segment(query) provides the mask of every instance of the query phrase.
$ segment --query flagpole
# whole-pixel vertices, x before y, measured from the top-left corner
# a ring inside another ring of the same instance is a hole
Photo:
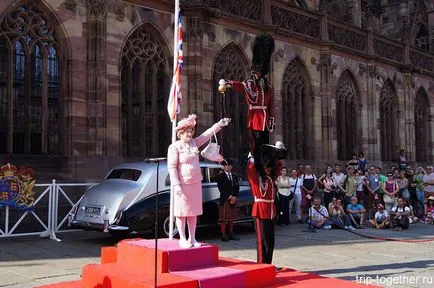
[[[178,38],[179,16],[179,0],[175,0],[174,24],[174,42],[173,49],[174,53],[173,62],[173,74],[176,71],[178,63],[178,48],[177,50],[178,42]],[[170,200],[169,231],[169,240],[173,240],[173,234],[174,226],[173,228],[174,214],[174,199],[173,184],[171,184],[170,196]],[[175,117],[172,121],[172,143],[176,142],[176,129],[177,117],[175,113]]]

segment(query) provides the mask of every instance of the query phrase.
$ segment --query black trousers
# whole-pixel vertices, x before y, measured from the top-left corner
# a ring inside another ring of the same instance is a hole
[[[279,209],[278,220],[278,224],[282,224],[289,225],[289,219],[290,215],[289,214],[289,200],[290,202],[289,196],[286,196],[279,194]]]
[[[263,219],[255,218],[256,231],[257,237],[257,263],[262,263],[271,264],[273,255],[275,241],[274,224],[274,220],[267,219]]]
[[[258,174],[259,175],[263,178],[265,177],[265,173],[263,167],[263,161],[261,153],[261,146],[264,144],[269,144],[269,132],[266,130],[267,131],[250,130],[249,145],[255,161],[255,168]]]
[[[400,217],[402,218],[394,217],[392,219],[392,226],[393,228],[397,227],[401,227],[403,229],[408,229],[409,227],[409,221],[408,216],[404,216],[406,215],[402,216]]]

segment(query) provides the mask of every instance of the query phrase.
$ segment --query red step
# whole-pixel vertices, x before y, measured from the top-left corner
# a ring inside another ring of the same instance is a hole
[[[180,248],[179,245],[178,240],[161,239],[158,241],[157,258],[157,271],[160,273],[166,273],[170,271],[190,270],[203,267],[216,266],[218,259],[218,247],[216,246],[204,243],[201,247],[193,248]],[[118,244],[117,255],[117,262],[134,267],[142,267],[154,271],[155,244],[155,240],[142,240],[123,241]]]
[[[117,247],[113,246],[114,247],[102,247],[101,250],[101,264],[114,263],[118,262],[117,261]]]
[[[275,279],[276,274],[274,265],[264,264],[259,264],[255,262],[234,259],[228,258],[224,258],[220,257],[218,262],[218,266],[231,268],[240,270],[244,272],[245,282],[246,287],[250,287],[254,288],[258,287],[267,287],[273,283]]]
[[[92,264],[86,265],[83,269],[82,283],[84,288],[149,288],[154,287],[154,271],[152,270],[140,268],[136,268],[118,263],[110,263],[108,264]],[[157,284],[159,288],[173,288],[177,287],[194,288],[198,288],[198,282],[194,279],[168,273],[158,273],[157,278]]]
[[[37,288],[84,288],[84,286],[82,286],[82,284],[80,280],[76,280],[78,281],[72,281],[59,283],[42,286],[34,287]]]

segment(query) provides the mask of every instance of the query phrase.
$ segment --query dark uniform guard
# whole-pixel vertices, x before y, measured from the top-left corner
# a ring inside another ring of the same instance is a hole
[[[236,174],[232,173],[232,161],[227,159],[224,165],[224,172],[220,174],[217,178],[217,182],[218,188],[220,192],[219,215],[219,219],[223,241],[234,240],[240,240],[233,234],[233,225],[237,215],[236,206],[237,198],[240,190],[239,183],[239,178]],[[228,228],[229,232],[227,235],[226,228]]]
[[[281,167],[281,163],[277,160],[286,158],[287,151],[285,147],[279,147],[271,145],[265,145],[262,154],[264,157],[264,169],[265,175],[261,184],[254,163],[255,159],[250,158],[248,162],[247,175],[252,191],[254,198],[254,202],[252,210],[252,215],[255,219],[255,225],[257,236],[257,262],[271,264],[274,250],[274,219],[276,215],[276,207],[275,203],[276,195],[276,190],[274,186],[274,182],[277,174]]]
[[[220,80],[219,83],[231,88],[243,94],[245,98],[248,108],[248,115],[247,126],[249,130],[250,150],[256,160],[255,165],[260,176],[265,177],[260,155],[260,145],[269,143],[269,133],[273,131],[275,124],[273,114],[272,89],[265,77],[269,71],[270,59],[275,47],[273,38],[269,34],[264,34],[256,37],[253,47],[252,74],[252,78],[241,82],[230,80]]]

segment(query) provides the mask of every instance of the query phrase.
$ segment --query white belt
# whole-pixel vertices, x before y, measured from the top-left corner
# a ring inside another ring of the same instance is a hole
[[[259,199],[255,197],[254,200],[256,202],[272,203],[274,203],[274,198],[273,200],[265,199]]]
[[[267,106],[254,106],[250,104],[249,106],[249,110],[256,110],[263,109],[267,109]]]

